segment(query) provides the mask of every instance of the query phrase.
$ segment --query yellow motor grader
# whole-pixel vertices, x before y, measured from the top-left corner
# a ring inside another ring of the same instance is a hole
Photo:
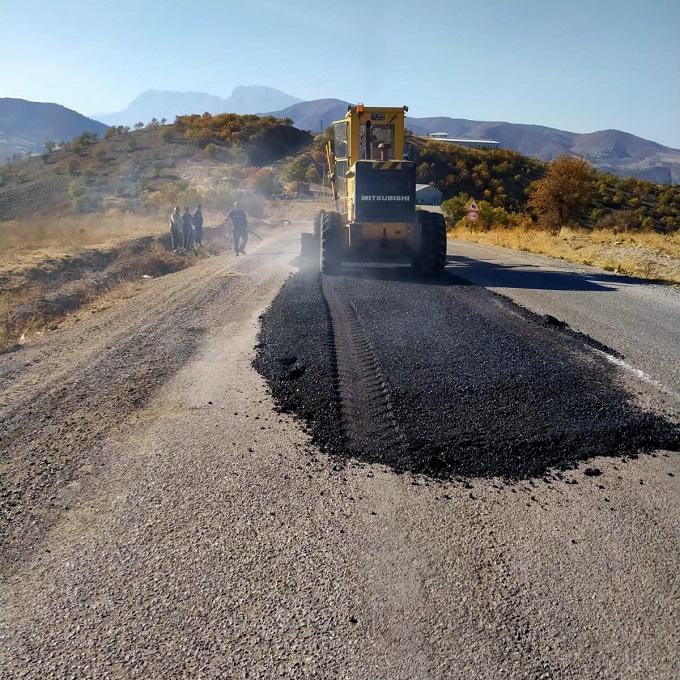
[[[446,263],[446,229],[443,215],[416,208],[416,170],[414,162],[404,157],[404,124],[407,107],[376,108],[359,105],[349,107],[344,120],[333,123],[333,138],[326,150],[336,210],[317,213],[314,218],[314,232],[302,234],[302,255],[306,258],[318,258],[321,273],[335,275],[342,273],[342,263],[362,251],[385,258],[398,260],[408,255],[413,266],[420,274],[433,275],[443,270]]]

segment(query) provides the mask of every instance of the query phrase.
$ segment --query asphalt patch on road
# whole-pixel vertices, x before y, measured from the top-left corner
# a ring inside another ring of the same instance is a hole
[[[635,404],[621,373],[588,338],[528,312],[507,299],[449,274],[430,281],[415,278],[407,268],[347,267],[343,276],[323,282],[334,287],[334,299],[343,298],[355,311],[366,345],[370,346],[389,409],[384,421],[397,429],[400,446],[381,446],[381,442],[348,434],[342,394],[353,387],[339,384],[338,362],[351,360],[336,343],[332,313],[318,273],[300,272],[290,278],[263,317],[254,366],[267,380],[279,410],[299,415],[318,447],[335,456],[385,464],[398,472],[416,472],[442,478],[501,476],[511,480],[543,476],[549,471],[569,469],[595,456],[628,456],[658,449],[680,451],[680,435],[675,414],[645,411]]]

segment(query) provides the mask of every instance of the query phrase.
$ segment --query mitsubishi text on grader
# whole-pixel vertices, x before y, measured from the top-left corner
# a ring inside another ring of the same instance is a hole
[[[358,105],[349,107],[344,120],[333,123],[333,141],[328,143],[327,150],[330,178],[336,207],[335,211],[317,213],[314,218],[314,233],[302,233],[302,256],[308,258],[319,258],[321,272],[327,274],[341,274],[343,260],[353,259],[353,255],[364,252],[385,258],[397,260],[407,256],[415,270],[424,275],[436,274],[444,269],[446,262],[446,230],[442,214],[416,209],[416,171],[414,162],[404,159],[404,121],[407,108],[375,108]]]

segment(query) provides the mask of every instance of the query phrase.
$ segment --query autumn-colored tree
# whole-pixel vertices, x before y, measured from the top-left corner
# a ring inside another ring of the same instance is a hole
[[[528,206],[537,213],[540,224],[557,234],[564,226],[578,221],[588,209],[594,189],[593,171],[586,161],[581,158],[569,156],[560,156],[548,164],[545,177],[531,184]]]
[[[272,194],[274,182],[274,176],[272,172],[264,168],[253,171],[249,176],[247,181],[247,185],[250,190],[267,196]]]
[[[326,155],[325,150],[319,149],[313,149],[310,153],[311,157],[315,164],[319,165],[323,165],[326,161]]]

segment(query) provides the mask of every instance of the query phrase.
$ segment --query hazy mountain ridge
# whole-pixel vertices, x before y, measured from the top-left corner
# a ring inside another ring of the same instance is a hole
[[[40,103],[11,98],[0,98],[0,163],[6,163],[15,153],[43,153],[45,141],[50,140],[55,142],[70,141],[87,130],[102,135],[108,127],[95,120],[90,119],[75,111],[54,103]]]
[[[240,86],[235,88],[230,96],[225,99],[218,96],[199,92],[179,92],[155,90],[148,90],[139,95],[130,105],[120,112],[94,114],[97,119],[109,125],[125,125],[132,126],[139,121],[147,123],[153,118],[160,119],[164,118],[171,122],[179,115],[200,114],[208,112],[214,115],[221,113],[253,114],[262,111],[288,107],[302,100],[270,87],[262,86]]]

